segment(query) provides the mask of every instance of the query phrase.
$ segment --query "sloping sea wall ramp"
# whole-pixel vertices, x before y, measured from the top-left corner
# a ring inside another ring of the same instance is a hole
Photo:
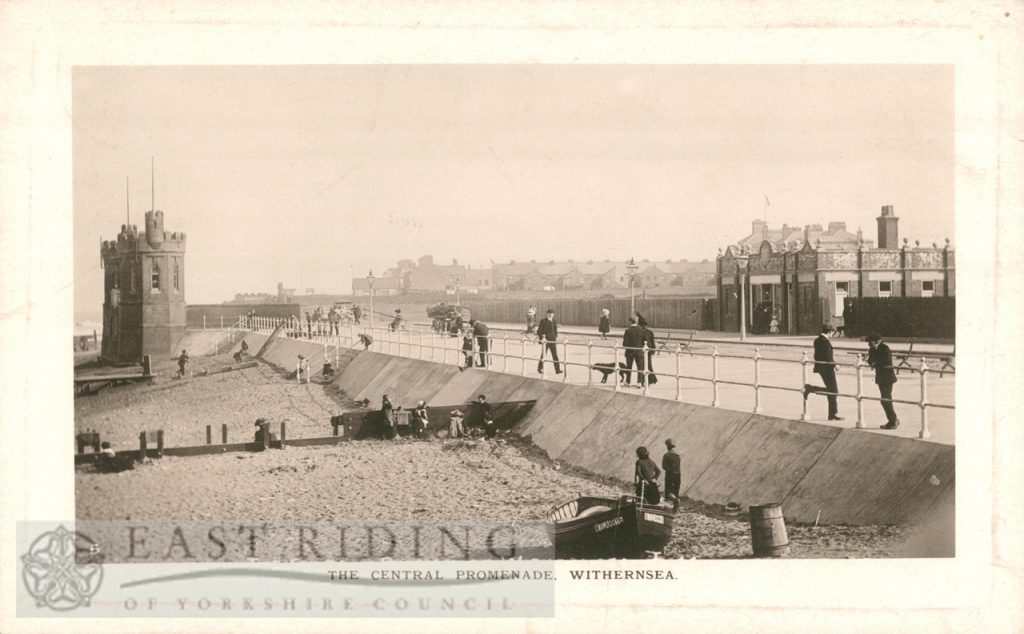
[[[515,430],[555,459],[619,481],[631,482],[636,446],[646,446],[658,462],[667,437],[675,440],[682,457],[683,492],[692,499],[717,504],[736,501],[744,507],[781,501],[786,518],[797,521],[861,525],[952,521],[955,491],[955,447],[943,444],[648,397],[600,388],[565,384],[477,369],[459,370],[456,366],[343,348],[338,351],[339,367],[333,385],[355,399],[368,398],[374,404],[387,392],[395,404],[410,407],[422,399],[430,405],[458,405],[484,393],[490,401],[536,400],[536,404]],[[299,354],[308,357],[315,371],[325,352],[323,344],[279,337],[266,349],[263,360],[291,371]],[[260,348],[267,336],[251,332],[246,339],[251,350]],[[325,350],[334,359],[334,347]]]

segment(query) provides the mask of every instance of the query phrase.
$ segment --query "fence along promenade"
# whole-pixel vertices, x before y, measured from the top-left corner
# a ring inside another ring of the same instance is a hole
[[[762,356],[756,346],[752,355],[719,351],[719,342],[714,342],[710,354],[677,344],[674,349],[657,350],[662,359],[667,354],[674,362],[673,372],[644,368],[645,380],[640,388],[645,396],[651,392],[650,377],[653,373],[660,380],[674,381],[674,400],[683,401],[684,385],[688,382],[711,385],[711,407],[723,407],[720,394],[722,386],[745,387],[752,389],[752,401],[746,411],[763,413],[762,396],[766,391],[798,394],[801,401],[801,420],[810,420],[807,399],[803,398],[804,385],[811,382],[811,368],[815,363],[804,350],[799,360]],[[360,334],[372,336],[374,352],[461,366],[465,359],[460,338],[419,325],[395,330],[350,324],[337,324],[334,328],[328,321],[305,323],[301,320],[253,316],[237,321],[239,327],[267,334],[282,326],[282,336],[319,342],[324,346],[324,356],[329,359],[327,347],[334,347],[336,366],[340,356],[340,348],[361,349]],[[539,353],[543,348],[535,337],[509,337],[507,332],[501,337],[488,336],[487,370],[527,376],[529,367],[540,362],[541,378],[569,383],[570,368],[586,369],[586,378],[571,381],[578,385],[599,386],[604,383],[594,381],[595,363],[612,363],[610,388],[619,391],[627,388],[620,378],[618,363],[624,360],[625,347],[612,340],[598,341],[589,338],[582,342],[563,337],[557,341],[563,372],[552,377],[548,372],[554,360]],[[926,356],[921,356],[917,367],[900,368],[917,375],[918,400],[894,398],[889,401],[895,405],[915,406],[919,411],[920,425],[917,438],[930,439],[929,409],[954,411],[955,405],[929,401],[929,375],[940,371],[929,367]],[[855,363],[832,363],[838,368],[852,368],[856,378],[856,393],[836,392],[839,398],[854,399],[856,403],[855,429],[866,429],[864,403],[884,400],[865,391],[874,388],[873,371],[858,353]],[[800,365],[802,380],[798,386],[776,384],[764,381],[776,364]],[[751,381],[723,376],[719,366],[722,362],[750,364]],[[710,376],[683,372],[683,357],[703,360],[710,363]],[[638,349],[647,360],[647,345]],[[474,346],[475,364],[479,362],[479,350]],[[536,346],[538,353],[527,353],[528,346]],[[955,375],[955,371],[946,370],[944,374]]]

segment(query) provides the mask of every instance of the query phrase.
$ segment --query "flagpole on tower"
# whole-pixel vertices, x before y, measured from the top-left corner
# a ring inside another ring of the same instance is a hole
[[[770,202],[766,194],[765,197],[765,202],[763,210],[763,219],[766,224],[767,221],[767,207],[770,206]]]
[[[126,176],[126,226],[130,226],[130,189],[129,178],[130,177]]]

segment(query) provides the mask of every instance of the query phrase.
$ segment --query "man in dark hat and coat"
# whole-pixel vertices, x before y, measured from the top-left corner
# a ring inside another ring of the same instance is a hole
[[[665,497],[672,500],[676,510],[678,510],[679,500],[679,492],[681,481],[681,457],[675,450],[675,442],[671,439],[666,439],[665,444],[667,448],[662,460],[662,466],[665,476]]]

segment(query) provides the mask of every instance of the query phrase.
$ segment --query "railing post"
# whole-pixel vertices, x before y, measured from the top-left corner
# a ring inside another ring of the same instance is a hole
[[[526,347],[526,338],[524,334],[521,338],[521,376],[526,376],[526,357],[525,353]]]
[[[613,353],[614,357],[613,359],[614,391],[620,391],[620,377],[618,352],[619,348],[618,344],[613,344]]]
[[[220,330],[224,330],[223,315],[220,315]]]
[[[919,434],[919,438],[923,439],[927,439],[931,437],[928,420],[927,397],[927,378],[928,368],[926,363],[926,359],[922,356],[920,371],[920,398],[921,420],[921,428]]]
[[[567,337],[563,339],[563,351],[562,366],[563,364],[562,381],[563,383],[567,383],[569,370],[568,339]]]
[[[802,384],[801,389],[804,390],[803,386],[808,385],[809,376],[808,375],[808,364],[809,360],[807,351],[803,351],[801,360],[802,374]],[[807,402],[807,398],[803,398],[801,420],[809,420],[809,415]]]
[[[863,399],[864,395],[863,390],[863,358],[857,354],[857,364],[856,368],[857,376],[857,418],[855,426],[856,429],[865,429],[863,405]]]
[[[681,345],[677,343],[675,353],[675,365],[676,387],[675,401],[681,400],[681,380],[680,376],[681,372],[681,361],[680,357],[681,353]]]
[[[754,364],[754,384],[755,398],[754,413],[762,413],[760,393],[760,360],[759,349],[755,347],[753,360]]]
[[[592,358],[592,340],[589,336],[587,339],[587,385],[592,386],[593,363]]]
[[[206,316],[204,313],[203,318],[203,330],[206,330]]]
[[[714,407],[718,407],[720,403],[719,399],[718,384],[718,376],[719,372],[718,359],[719,355],[718,346],[714,344],[712,354],[712,359],[713,365],[712,382],[713,396],[711,405]]]
[[[650,358],[646,340],[640,349],[641,354],[641,358],[645,361],[644,366],[644,370],[642,374],[643,380],[642,392],[644,396],[648,395],[650,372],[649,365],[647,362]]]
[[[507,331],[503,335],[503,341],[502,360],[503,358],[502,371],[503,373],[507,373],[507,362],[508,352],[507,348],[508,344],[508,340]]]

